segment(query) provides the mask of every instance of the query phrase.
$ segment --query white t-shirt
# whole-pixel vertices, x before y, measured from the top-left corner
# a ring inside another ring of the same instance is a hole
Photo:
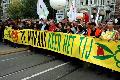
[[[119,20],[115,19],[115,23],[118,23],[118,21]]]
[[[118,32],[115,30],[111,31],[107,30],[106,32],[102,32],[101,36],[103,39],[110,40],[114,40],[115,38],[115,34]]]
[[[41,30],[45,30],[45,26],[47,25],[44,24],[41,29]]]

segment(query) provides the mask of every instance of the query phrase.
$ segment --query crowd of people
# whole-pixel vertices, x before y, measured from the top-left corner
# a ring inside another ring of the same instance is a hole
[[[46,20],[45,19],[43,20],[44,19],[37,20],[28,19],[24,20],[26,19],[23,20],[19,19],[15,20],[9,19],[4,22],[0,22],[0,37],[2,37],[1,33],[2,34],[3,33],[6,26],[11,27],[13,27],[11,28],[16,30],[21,29],[27,29],[42,30],[46,30],[52,32],[60,32],[74,34],[82,34],[86,36],[90,36],[98,38],[101,38],[109,40],[115,40],[115,41],[120,39],[120,25],[115,24],[113,20],[109,20],[105,22],[101,23],[97,23],[97,25],[94,21],[88,22],[87,22],[83,20],[78,20],[70,22],[68,19],[64,19],[60,21],[62,22],[54,22],[56,21],[52,19]],[[111,35],[110,33],[111,31]]]
[[[0,41],[1,43],[3,36],[4,38],[4,28],[5,30],[6,26],[11,27],[16,30],[29,29],[40,30],[44,30],[52,32],[61,32],[71,34],[76,34],[80,35],[82,34],[86,36],[90,36],[96,38],[100,38],[104,37],[102,38],[109,40],[116,41],[120,40],[120,25],[115,24],[113,20],[109,20],[105,22],[96,24],[93,20],[93,22],[88,22],[80,20],[70,22],[68,19],[64,19],[60,22],[54,22],[56,21],[52,19],[48,20],[39,19],[41,20],[24,19],[24,20],[19,19],[15,20],[9,19],[5,21],[4,22],[0,21]],[[91,67],[90,68],[99,72],[100,73],[108,73],[112,72],[112,71],[105,68],[94,65],[91,64],[91,65],[87,63],[86,65]],[[17,44],[9,42],[8,42],[10,45],[16,47],[17,45]],[[111,32],[115,34],[113,34],[109,36],[110,35],[104,35],[108,33]],[[30,46],[29,50],[33,50],[33,47]],[[49,52],[51,51],[47,52],[47,53],[51,53]],[[84,64],[85,66],[85,63]]]

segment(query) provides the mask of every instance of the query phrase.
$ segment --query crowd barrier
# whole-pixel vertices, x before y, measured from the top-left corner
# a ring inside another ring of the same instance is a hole
[[[27,45],[31,45],[31,46],[45,49],[60,53],[68,56],[77,58],[84,61],[98,65],[107,68],[120,72],[120,41],[112,41],[102,40],[98,38],[86,37],[84,35],[70,34],[63,33],[57,32],[53,32],[43,31],[28,29],[18,30],[14,30],[10,28],[12,27],[7,27],[4,31],[4,39],[6,39],[10,41],[15,43]]]

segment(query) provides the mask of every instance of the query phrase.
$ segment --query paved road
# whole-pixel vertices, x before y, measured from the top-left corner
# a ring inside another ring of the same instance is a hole
[[[22,51],[26,51],[27,50],[26,46],[25,48],[15,48],[8,45],[4,45],[3,43],[0,43],[0,56],[3,55],[9,54]]]
[[[71,60],[65,59],[59,59],[63,57],[59,56],[55,56],[49,55],[43,52],[41,53],[37,53],[33,52],[21,51],[23,52],[18,52],[14,54],[9,54],[5,56],[1,56],[0,59],[0,80],[115,80],[115,79],[111,77],[107,77],[106,75],[99,75],[94,72],[96,71],[92,71],[88,69],[84,69],[78,61],[76,62]],[[119,78],[118,80],[120,80]]]
[[[8,45],[2,45],[4,44],[0,42],[0,51],[3,51],[13,49],[13,48]]]

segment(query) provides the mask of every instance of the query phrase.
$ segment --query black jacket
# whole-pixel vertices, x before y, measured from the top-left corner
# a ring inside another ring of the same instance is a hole
[[[49,30],[49,25],[47,23],[44,29],[45,30]],[[40,26],[40,31],[42,28],[43,24],[38,25]]]

